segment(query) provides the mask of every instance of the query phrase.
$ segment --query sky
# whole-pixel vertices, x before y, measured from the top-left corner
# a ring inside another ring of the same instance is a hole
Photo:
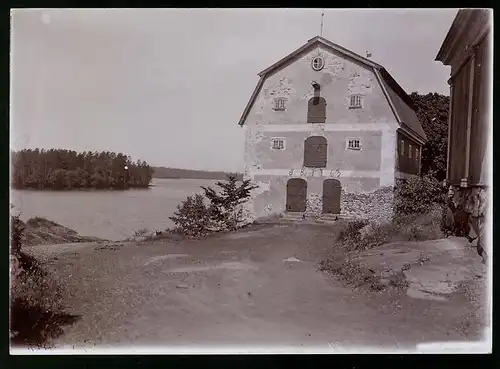
[[[257,74],[320,33],[321,9],[33,9],[11,10],[11,145],[13,149],[32,148],[62,148],[76,150],[105,150],[124,153],[153,165],[192,169],[243,171],[244,133],[237,123],[258,81]],[[448,95],[449,68],[434,60],[458,9],[370,9],[324,9],[323,37],[361,55],[371,51],[372,60],[384,66],[407,92],[436,92]]]

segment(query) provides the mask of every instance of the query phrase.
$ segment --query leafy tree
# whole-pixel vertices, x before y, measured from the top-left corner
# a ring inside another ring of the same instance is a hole
[[[173,216],[168,218],[174,222],[175,226],[174,231],[190,236],[198,237],[213,231],[232,230],[237,229],[243,221],[241,205],[249,199],[251,190],[257,188],[248,179],[239,183],[237,175],[231,173],[226,182],[215,182],[220,189],[218,192],[210,187],[201,187],[204,191],[204,195],[198,194],[194,196],[190,196],[178,206],[176,211]]]
[[[217,191],[209,187],[202,187],[206,198],[210,201],[212,212],[212,218],[218,225],[222,229],[236,229],[243,220],[241,218],[241,212],[242,210],[237,207],[247,201],[250,196],[250,191],[258,187],[251,184],[251,180],[244,180],[238,186],[238,178],[237,174],[229,174],[226,182],[219,181],[215,184],[223,190],[217,192]]]
[[[413,102],[418,118],[422,125],[423,129],[427,136],[428,141],[422,149],[422,174],[426,174],[432,172],[435,177],[442,182],[446,177],[447,155],[448,125],[449,103],[449,96],[445,96],[437,93],[429,93],[425,95],[421,95],[414,91],[410,96]]]
[[[174,223],[176,226],[173,230],[191,237],[197,237],[202,236],[210,232],[212,225],[211,211],[204,202],[205,199],[203,195],[199,194],[195,194],[194,196],[188,196],[182,203],[177,206],[177,210],[173,216],[169,217]]]
[[[442,186],[441,182],[437,180],[435,172],[431,171],[422,177],[412,177],[398,183],[395,189],[395,198],[394,209],[396,215],[400,215],[424,214],[433,210],[438,205],[442,206],[445,204],[446,194],[446,188]]]

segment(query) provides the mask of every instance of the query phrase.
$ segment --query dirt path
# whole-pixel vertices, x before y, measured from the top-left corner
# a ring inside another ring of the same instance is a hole
[[[36,248],[35,252],[42,253],[51,259],[50,264],[61,280],[67,281],[70,292],[70,312],[81,315],[81,319],[72,326],[65,328],[65,334],[56,341],[57,347],[70,346],[78,348],[108,345],[191,346],[235,345],[253,347],[265,345],[304,347],[366,346],[414,349],[416,344],[426,341],[470,339],[458,328],[463,315],[473,307],[464,297],[454,296],[445,301],[420,300],[405,296],[355,292],[317,270],[317,265],[333,242],[332,228],[325,226],[287,224],[261,226],[203,240],[169,243],[94,245],[81,246],[77,248]]]

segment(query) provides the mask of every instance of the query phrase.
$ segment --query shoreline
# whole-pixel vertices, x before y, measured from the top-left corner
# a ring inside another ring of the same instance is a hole
[[[73,191],[92,192],[96,192],[100,191],[104,192],[115,191],[117,192],[131,190],[148,190],[155,185],[149,185],[147,186],[136,186],[125,188],[115,188],[111,187],[107,188],[96,188],[92,187],[84,188],[65,188],[57,189],[45,187],[43,188],[33,188],[29,187],[25,188],[18,188],[11,186],[11,190],[22,191],[29,191],[52,192],[68,192]]]

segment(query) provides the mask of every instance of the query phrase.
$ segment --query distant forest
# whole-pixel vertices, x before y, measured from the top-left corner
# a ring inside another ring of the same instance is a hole
[[[172,168],[158,167],[153,167],[154,172],[153,175],[154,178],[186,179],[199,179],[222,180],[226,180],[230,173],[219,171],[209,171],[193,170]],[[241,173],[236,173],[238,180],[242,180],[243,176]]]
[[[152,168],[144,161],[133,162],[130,157],[122,153],[104,152],[85,152],[79,153],[75,151],[59,149],[46,150],[42,149],[27,149],[19,151],[12,151],[12,187],[18,189],[53,189],[57,190],[68,189],[81,189],[85,188],[108,189],[148,188],[152,179]]]

